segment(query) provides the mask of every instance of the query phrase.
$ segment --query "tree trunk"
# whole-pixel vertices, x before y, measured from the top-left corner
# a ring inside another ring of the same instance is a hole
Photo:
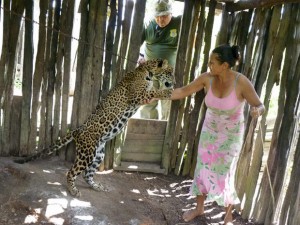
[[[68,114],[69,106],[69,94],[71,66],[71,52],[72,42],[71,35],[73,30],[73,26],[74,12],[75,2],[73,1],[68,1],[67,10],[66,14],[67,14],[66,22],[65,27],[66,36],[64,39],[64,57],[63,74],[62,103],[61,110],[62,108],[61,117],[61,135],[62,137],[66,135],[68,131]],[[60,155],[66,160],[67,158],[66,152],[66,148],[64,148]]]
[[[184,100],[180,101],[182,102],[179,109],[179,118],[177,118],[176,132],[177,136],[174,143],[174,149],[172,157],[174,159],[171,165],[175,168],[174,174],[179,175],[181,170],[186,145],[187,137],[187,132],[189,125],[188,121],[189,119],[189,113],[190,107],[183,107],[186,105],[190,105],[191,97],[189,97]],[[185,8],[193,13],[185,14],[187,15],[186,20],[191,21],[187,27],[188,29],[187,31],[189,35],[180,36],[180,40],[186,43],[186,49],[185,54],[187,55],[183,58],[179,58],[184,68],[183,73],[183,86],[187,83],[189,76],[189,70],[191,63],[191,58],[190,54],[192,53],[193,46],[191,46],[191,43],[194,43],[195,35],[195,31],[197,23],[194,18],[197,18],[199,10],[196,10],[195,5],[195,1],[190,1],[190,5],[185,5],[191,9]],[[176,146],[176,142],[180,143],[178,149],[178,143]],[[182,125],[181,121],[183,123],[183,127]],[[178,61],[175,62],[178,63]]]
[[[253,66],[252,63],[252,53],[255,46],[255,38],[257,35],[257,33],[263,25],[265,21],[265,17],[267,10],[257,9],[254,12],[254,17],[252,23],[252,28],[249,33],[247,39],[246,46],[244,52],[245,57],[244,60],[243,69],[242,67],[243,74],[251,80],[252,80],[251,76],[254,64]]]
[[[277,165],[271,169],[271,178],[274,191],[275,207],[277,206],[281,190],[282,190],[284,177],[286,170],[287,164],[287,160],[290,153],[293,136],[294,127],[296,122],[297,122],[296,117],[298,110],[299,104],[299,100],[300,92],[299,94],[300,69],[300,65],[299,54],[298,56],[298,60],[295,73],[292,76],[292,80],[289,86],[289,92],[287,93],[286,102],[284,108],[284,112],[283,119],[284,123],[282,123],[279,134],[279,138],[277,148],[278,149],[275,156],[275,161],[274,165]],[[272,222],[271,220],[274,215],[273,207],[269,206],[268,209],[267,214],[265,218],[265,224],[269,224]]]
[[[300,179],[299,181],[300,173],[300,141],[299,132],[298,135],[298,142],[296,146],[296,149],[293,161],[293,167],[292,167],[290,180],[286,193],[281,211],[280,221],[279,224],[286,224],[295,225],[300,224],[300,218],[299,214],[300,206]]]
[[[268,72],[270,67],[270,63],[272,59],[273,54],[273,50],[276,42],[276,38],[278,30],[278,25],[280,22],[280,18],[281,10],[282,6],[280,5],[275,7],[274,7],[272,11],[272,16],[271,20],[267,37],[267,42],[264,56],[263,61],[262,67],[259,73],[259,79],[255,87],[258,94],[259,96],[261,93],[263,84],[267,77]]]
[[[20,155],[26,155],[28,152],[28,144],[30,129],[30,114],[32,90],[32,86],[33,64],[33,24],[32,20],[33,18],[33,0],[25,0],[26,10],[26,16],[27,20],[25,20],[25,33],[24,52],[23,71],[22,94],[23,98],[22,99],[22,109],[20,137]]]
[[[82,85],[85,72],[84,69],[84,65],[86,54],[88,47],[88,33],[87,29],[88,25],[88,15],[89,1],[87,0],[81,0],[79,10],[81,14],[79,39],[81,40],[78,45],[77,57],[76,74],[75,90],[74,92],[71,124],[71,128],[72,130],[76,128],[80,125],[79,114],[81,104],[81,94],[83,87]],[[66,155],[66,160],[71,161],[75,160],[75,144],[71,142],[67,148]]]
[[[50,63],[51,52],[52,26],[53,22],[54,24],[53,18],[53,14],[54,14],[53,10],[52,3],[53,0],[49,0],[48,3],[47,16],[48,14],[47,21],[47,35],[46,40],[47,40],[46,44],[45,63],[43,76],[42,81],[42,89],[41,102],[40,117],[39,138],[39,143],[38,148],[41,149],[48,145],[50,145],[49,144],[46,138],[47,138],[47,117],[46,113],[47,107],[47,102],[48,74],[48,70]]]
[[[288,23],[284,19],[280,21],[280,25],[277,33],[275,37],[274,35],[274,40],[277,44],[272,53],[272,62],[270,66],[270,69],[266,86],[264,105],[266,110],[261,120],[259,130],[256,141],[254,151],[252,163],[249,173],[249,179],[247,179],[247,185],[246,183],[247,189],[245,207],[242,214],[244,218],[249,218],[250,213],[252,206],[253,199],[262,162],[263,152],[263,145],[266,129],[266,117],[268,113],[269,107],[269,100],[271,96],[272,89],[274,85],[279,79],[279,72],[281,64],[281,59],[282,59],[285,46],[286,42],[285,34],[287,33]],[[289,9],[284,10],[284,18],[289,20],[290,12],[290,6]]]
[[[92,91],[93,98],[92,103],[92,109],[93,111],[98,103],[99,103],[100,99],[101,88],[103,83],[103,76],[102,72],[103,62],[105,41],[106,21],[107,9],[108,1],[106,0],[104,1],[97,1],[96,13],[95,22],[94,27],[95,25],[95,36],[93,41],[92,42],[94,46],[93,50],[92,67],[92,75],[94,82],[94,89],[90,91]]]
[[[191,96],[190,96],[186,99],[185,108],[183,104],[181,111],[180,109],[180,114],[183,114],[183,121],[184,127],[183,125],[182,129],[179,127],[181,130],[181,135],[178,153],[174,158],[176,159],[175,171],[173,172],[177,175],[179,175],[182,169],[184,158],[186,151],[188,135],[188,131],[190,126],[189,119],[190,121],[190,109],[191,101]],[[193,9],[191,14],[190,12],[190,21],[192,21],[192,23],[190,29],[190,35],[186,37],[185,36],[185,41],[188,43],[187,48],[186,64],[185,65],[183,81],[183,85],[186,85],[190,79],[190,65],[191,65],[193,49],[194,47],[196,31],[198,20],[200,6],[200,2],[196,2],[195,1]],[[194,77],[194,73],[191,76]]]
[[[59,1],[55,1],[55,6],[53,10],[53,16],[54,14],[53,21],[53,26],[49,26],[52,28],[51,33],[51,38],[50,49],[49,51],[50,55],[49,62],[47,66],[47,95],[46,106],[45,129],[46,133],[45,134],[45,141],[46,146],[48,146],[54,141],[53,136],[53,124],[54,122],[52,118],[53,117],[54,103],[54,91],[56,79],[55,74],[55,68],[57,61],[58,36],[58,34],[60,30],[59,21],[60,23],[60,16],[61,0],[57,0]],[[55,0],[50,0],[51,8],[52,8],[54,1]]]
[[[65,32],[66,34],[65,27],[66,20],[67,14],[66,16],[67,6],[67,1],[63,1],[62,3],[61,10],[61,16],[59,26],[60,33],[59,33],[57,46],[56,61],[56,70],[55,77],[54,94],[55,98],[54,102],[53,119],[52,137],[53,141],[57,140],[60,135],[59,135],[61,127],[60,128],[61,122],[61,98],[62,94],[61,91],[64,84],[62,82],[63,66],[64,54],[64,50]]]
[[[176,65],[174,69],[175,78],[176,82],[176,87],[181,87],[183,84],[183,78],[182,74],[184,74],[185,62],[187,48],[186,44],[186,40],[184,37],[189,37],[190,27],[190,18],[189,14],[193,8],[194,0],[192,1],[185,0],[184,12],[181,24],[180,36],[178,45],[176,61]],[[169,166],[172,160],[172,155],[173,147],[178,149],[178,140],[180,129],[175,130],[176,128],[176,121],[181,121],[182,117],[178,119],[178,110],[180,105],[180,101],[172,101],[171,105],[169,121],[168,121],[162,154],[162,167],[165,169],[167,174],[172,167],[173,166]],[[178,134],[173,134],[174,130]]]
[[[3,15],[3,20],[2,41],[2,50],[0,62],[0,99],[2,98],[5,87],[5,79],[6,75],[5,74],[6,72],[9,55],[9,48],[8,50],[9,42],[9,32],[4,32],[7,31],[10,29],[10,20],[11,22],[10,15],[10,10],[9,12],[10,6],[10,0],[4,0],[4,1],[3,5],[5,10],[3,10],[4,14]],[[1,103],[1,107],[2,109],[2,105]],[[1,114],[1,110],[0,112]],[[0,146],[1,148],[1,144]]]
[[[41,83],[44,72],[45,59],[46,39],[46,30],[45,26],[41,26],[39,29],[38,42],[36,58],[34,76],[33,76],[32,99],[32,106],[31,115],[30,128],[28,145],[28,149],[27,153],[30,154],[36,149],[37,125],[38,109],[39,103],[39,99],[41,88]],[[48,5],[47,1],[40,1],[40,11],[39,22],[42,24],[46,24],[46,20],[47,6]],[[41,135],[41,130],[40,133]]]
[[[22,18],[18,15],[22,15],[24,11],[24,1],[12,1],[11,10],[17,13],[15,14],[11,14],[9,28],[9,36],[8,49],[9,55],[7,59],[6,67],[5,84],[3,100],[3,121],[2,140],[3,144],[2,149],[2,155],[8,155],[9,153],[11,139],[10,138],[11,114],[13,94],[14,81],[16,56],[17,43],[19,35],[21,19]]]
[[[223,5],[222,14],[221,26],[217,36],[216,45],[217,46],[228,42],[229,38],[230,38],[231,26],[233,15],[234,14],[229,14],[229,12],[225,9],[225,5],[224,7]]]
[[[88,47],[87,42],[87,35],[88,13],[88,0],[81,0],[80,4],[79,11],[81,15],[80,26],[80,30],[79,39],[81,40],[78,45],[77,55],[76,76],[75,88],[73,100],[72,116],[71,129],[74,129],[79,126],[79,119],[78,121],[80,102],[80,97],[82,88],[83,72],[83,68],[86,51]]]
[[[237,13],[236,14],[232,30],[230,34],[230,39],[229,43],[232,45],[238,45],[239,47],[240,55],[242,56],[246,55],[244,54],[246,43],[247,41],[249,28],[252,16],[253,11],[251,10],[248,12],[244,11]],[[238,65],[233,68],[240,73],[244,63],[244,57],[241,57],[241,58]]]
[[[111,75],[112,67],[112,61],[113,57],[115,57],[113,52],[114,46],[114,36],[116,24],[117,17],[116,0],[111,0],[109,5],[110,9],[110,15],[107,28],[106,35],[106,45],[105,47],[106,51],[104,65],[104,70],[103,81],[101,97],[106,96],[109,91],[111,87],[111,83],[112,79]]]
[[[140,50],[138,46],[137,48],[137,43],[141,43],[141,37],[143,26],[143,21],[145,14],[146,1],[135,1],[135,5],[134,10],[132,25],[130,31],[130,36],[128,52],[127,59],[128,63],[127,64],[126,71],[131,71],[135,68],[137,64],[137,60],[139,56],[139,52]]]
[[[198,120],[201,106],[203,99],[203,95],[202,98],[199,96],[200,92],[195,94],[195,104],[191,112],[190,113],[190,117],[189,121],[190,125],[188,131],[187,148],[187,152],[182,173],[183,177],[189,174],[192,168],[192,162],[194,150],[194,145],[198,145],[199,144],[194,142],[197,138],[197,134],[196,136],[197,130]],[[200,15],[198,19],[199,20],[198,24],[196,37],[195,42],[194,56],[193,59],[190,72],[190,78],[189,82],[192,82],[195,78],[196,65],[199,63],[200,59],[200,54],[202,45],[203,37],[205,22],[205,1],[203,0],[200,2],[196,2],[196,4],[199,4],[200,8]]]
[[[119,56],[118,53],[119,53],[118,49],[119,50],[121,43],[120,44],[121,32],[122,24],[123,6],[123,1],[118,1],[117,19],[117,23],[115,35],[113,50],[112,65],[112,70],[111,87],[114,87],[117,82],[118,78],[118,74],[119,70],[117,68],[117,60]]]
[[[285,125],[287,121],[283,119],[285,107],[278,107],[278,111],[273,133],[270,150],[267,163],[268,169],[265,169],[261,183],[261,187],[258,196],[259,196],[256,202],[256,209],[253,214],[257,222],[262,223],[266,222],[266,224],[271,223],[272,217],[268,211],[268,207],[271,205],[273,207],[269,209],[273,211],[274,203],[272,200],[273,190],[274,189],[270,190],[270,185],[274,186],[273,184],[274,178],[274,170],[272,173],[270,178],[268,177],[268,173],[277,168],[281,164],[277,164],[279,148],[281,152],[284,150],[277,147],[282,134],[280,134],[281,126],[283,120]],[[297,49],[297,42],[295,42],[294,29],[295,29],[291,22],[290,25],[286,42],[286,49],[284,65],[282,72],[282,76],[280,86],[280,90],[278,102],[278,105],[281,106],[285,105],[287,89],[290,91],[291,80],[289,80],[289,76],[296,74],[295,70],[296,70],[297,59],[300,53]],[[291,15],[290,21],[295,21],[296,19],[297,11],[299,7],[293,7]],[[269,180],[271,179],[272,183],[270,184]]]
[[[116,65],[117,70],[116,71],[117,75],[116,79],[116,83],[117,83],[123,78],[125,71],[125,66],[127,57],[127,53],[129,37],[131,21],[134,3],[132,0],[127,0],[126,2],[125,9],[125,13],[124,11],[125,16],[122,25],[122,30],[120,47],[119,54]]]

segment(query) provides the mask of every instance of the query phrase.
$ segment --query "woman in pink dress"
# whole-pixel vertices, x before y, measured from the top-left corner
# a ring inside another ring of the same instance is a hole
[[[238,46],[221,45],[214,49],[211,54],[208,65],[210,71],[202,74],[189,84],[183,87],[174,90],[171,97],[172,100],[181,99],[205,88],[206,94],[205,101],[207,108],[205,119],[202,129],[198,149],[197,164],[195,170],[194,179],[189,193],[197,197],[197,205],[195,209],[188,211],[183,214],[183,218],[186,222],[190,221],[196,217],[204,214],[204,199],[212,200],[225,207],[225,213],[224,224],[232,224],[232,216],[231,209],[232,205],[239,203],[234,184],[234,178],[237,160],[241,149],[244,130],[244,123],[243,110],[245,101],[251,106],[250,115],[255,118],[259,117],[264,111],[264,107],[257,94],[251,82],[243,75],[234,71],[231,69],[237,62],[239,58]]]

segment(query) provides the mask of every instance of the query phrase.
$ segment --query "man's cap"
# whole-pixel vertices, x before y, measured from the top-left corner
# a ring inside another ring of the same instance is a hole
[[[160,16],[168,15],[172,13],[172,7],[168,0],[157,0],[156,4],[155,2],[154,15],[155,17]]]

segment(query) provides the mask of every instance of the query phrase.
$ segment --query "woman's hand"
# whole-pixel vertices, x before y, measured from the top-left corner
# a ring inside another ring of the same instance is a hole
[[[265,109],[264,105],[261,105],[257,107],[251,107],[250,111],[250,115],[254,118],[257,118],[263,114]]]

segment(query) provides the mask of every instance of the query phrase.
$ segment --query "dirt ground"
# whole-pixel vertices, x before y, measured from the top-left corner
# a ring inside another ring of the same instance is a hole
[[[14,163],[12,158],[0,158],[0,225],[7,225],[33,224],[82,225],[183,225],[222,224],[223,209],[212,202],[206,203],[205,209],[206,217],[198,218],[186,224],[181,218],[183,211],[193,208],[195,199],[190,197],[188,191],[191,184],[191,179],[170,175],[155,174],[151,173],[104,171],[95,175],[95,180],[109,188],[110,192],[97,192],[89,188],[82,178],[78,177],[76,184],[81,192],[81,198],[74,198],[66,191],[66,173],[72,164],[53,157],[46,159],[42,159],[22,165]],[[234,224],[238,225],[255,223],[242,220],[240,216],[234,212]]]

